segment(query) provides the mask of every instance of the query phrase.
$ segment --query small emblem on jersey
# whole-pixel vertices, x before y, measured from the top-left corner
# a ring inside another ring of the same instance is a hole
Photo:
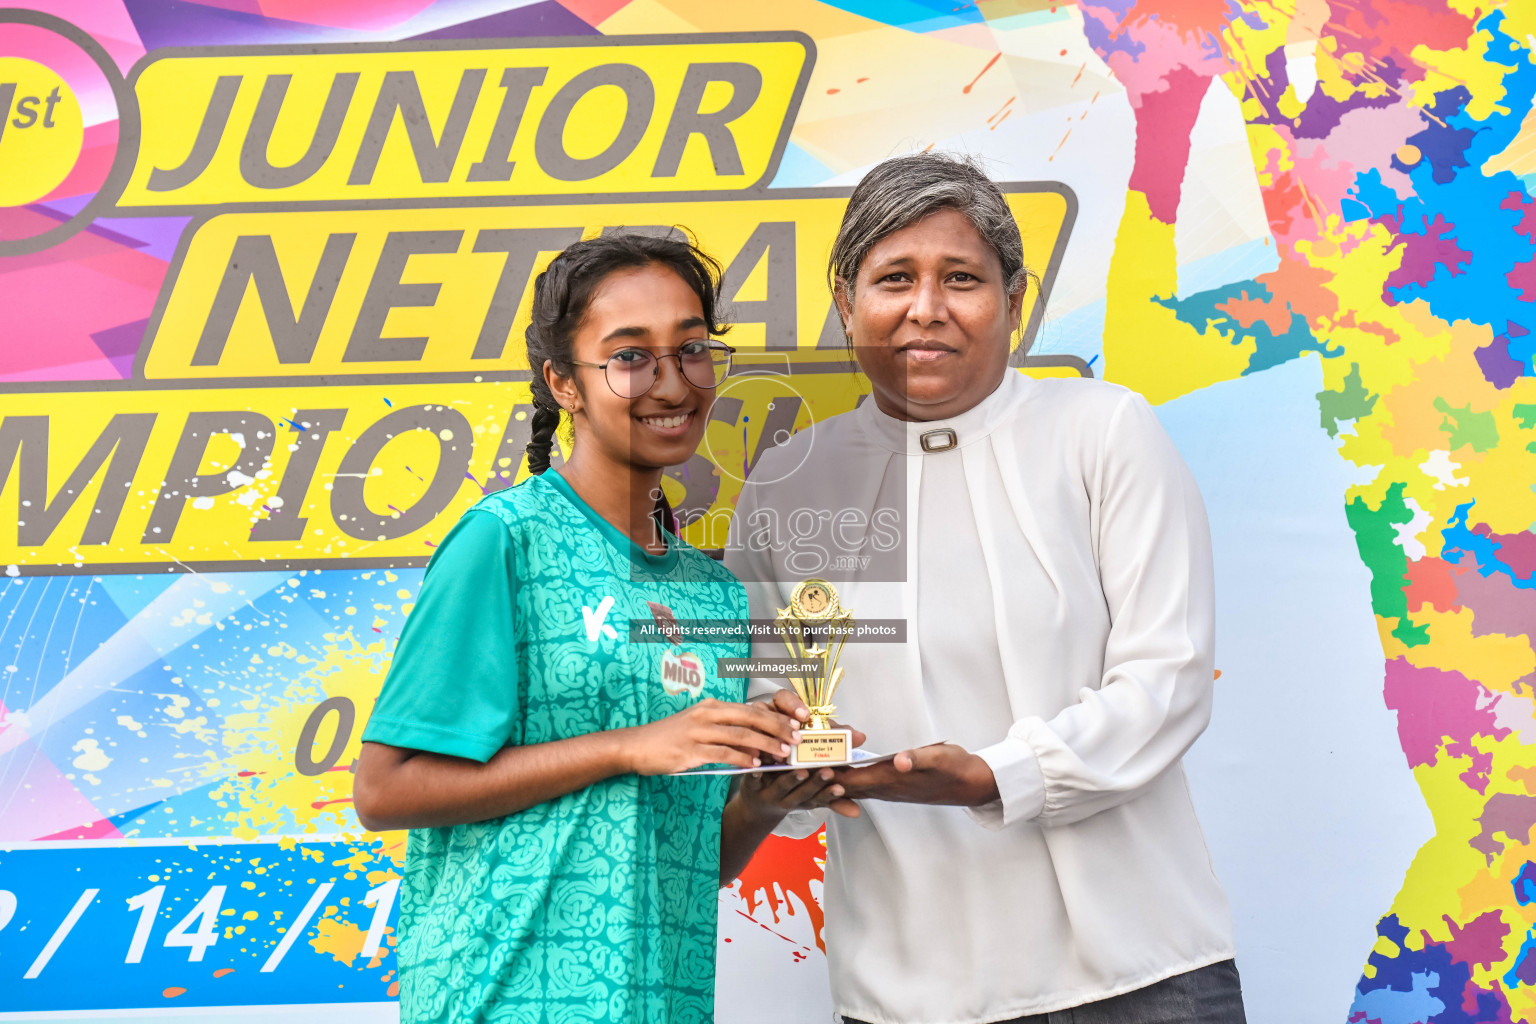
[[[691,652],[680,652],[668,650],[661,659],[661,681],[664,691],[671,696],[687,693],[693,696],[700,696],[704,685],[704,671],[701,659]]]
[[[665,637],[674,644],[680,645],[682,641],[680,628],[673,612],[668,606],[655,602],[647,602],[658,630]]]
[[[590,642],[597,642],[599,638],[605,636],[611,640],[617,640],[617,633],[613,626],[605,621],[608,614],[615,602],[613,596],[605,596],[599,604],[595,612],[589,607],[583,606],[582,611],[586,635],[586,639]]]

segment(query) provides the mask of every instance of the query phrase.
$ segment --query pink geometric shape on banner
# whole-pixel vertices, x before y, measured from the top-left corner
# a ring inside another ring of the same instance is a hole
[[[266,17],[310,24],[370,31],[384,31],[399,25],[432,6],[435,0],[260,0],[261,13]]]
[[[7,772],[7,780],[12,787],[0,818],[0,842],[33,840],[47,838],[106,838],[121,837],[121,832],[109,821],[105,820],[88,798],[75,787],[30,738],[14,749],[12,765],[26,765],[24,773]],[[0,702],[0,723],[10,717]]]
[[[626,6],[630,0],[559,0],[564,7],[594,27],[613,15]]]
[[[54,15],[84,30],[105,48],[111,58],[125,74],[146,51],[122,0],[33,0],[27,8]]]
[[[37,837],[42,840],[66,840],[123,838],[122,833],[111,820],[102,818],[88,825],[67,828],[50,835]]]
[[[122,379],[117,367],[102,352],[91,335],[148,317],[167,270],[167,263],[88,230],[44,252],[5,260],[0,275],[0,289],[7,297],[5,344],[0,350],[0,379],[15,381]],[[34,236],[54,221],[35,209],[15,208],[0,211],[0,237],[10,228],[24,237]]]
[[[0,207],[0,240],[9,240],[30,237],[45,230],[59,222],[56,218],[50,223],[47,217],[35,210],[24,207]],[[8,271],[10,265],[4,265]]]
[[[85,128],[82,152],[66,179],[41,200],[45,201],[81,195],[93,195],[105,181],[117,154],[120,127],[115,119],[97,124],[90,125]]]

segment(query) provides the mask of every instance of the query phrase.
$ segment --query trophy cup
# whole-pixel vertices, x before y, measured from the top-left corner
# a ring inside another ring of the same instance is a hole
[[[801,742],[792,750],[789,763],[797,765],[844,763],[851,760],[853,750],[851,729],[832,727],[831,720],[836,711],[831,699],[844,673],[838,662],[843,644],[853,628],[852,615],[842,607],[835,589],[823,579],[808,579],[799,584],[792,593],[789,607],[779,610],[775,620],[776,627],[793,658],[818,660],[819,665],[811,675],[790,677],[790,682],[810,711],[809,719],[801,728]]]

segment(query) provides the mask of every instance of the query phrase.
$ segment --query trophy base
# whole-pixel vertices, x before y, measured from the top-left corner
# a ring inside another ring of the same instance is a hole
[[[796,765],[811,765],[846,762],[851,760],[853,751],[852,734],[851,729],[802,729],[800,743],[792,749],[788,763]]]

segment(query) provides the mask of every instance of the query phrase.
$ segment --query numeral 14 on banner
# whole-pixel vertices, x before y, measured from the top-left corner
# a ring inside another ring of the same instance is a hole
[[[228,888],[224,885],[212,885],[195,904],[165,935],[161,943],[166,948],[187,948],[189,962],[202,962],[208,950],[219,941],[219,919]],[[139,914],[123,963],[140,965],[149,946],[166,893],[166,885],[157,885],[126,900],[127,910]],[[279,929],[282,936],[260,969],[263,974],[275,971],[315,918],[336,883],[329,881],[317,885],[292,923]],[[369,960],[377,956],[382,945],[401,881],[394,877],[367,891],[362,904],[374,908],[361,954]],[[29,980],[38,978],[101,892],[99,888],[84,889],[31,963],[23,977]],[[19,901],[12,891],[0,889],[0,932],[13,922]]]
[[[201,961],[208,947],[217,941],[217,916],[227,888],[223,884],[211,887],[191,911],[166,936],[163,945],[168,948],[190,947],[189,962]],[[128,909],[140,911],[140,917],[124,963],[140,963],[165,890],[164,885],[158,885],[128,900]],[[188,932],[195,921],[200,921],[196,931]]]

